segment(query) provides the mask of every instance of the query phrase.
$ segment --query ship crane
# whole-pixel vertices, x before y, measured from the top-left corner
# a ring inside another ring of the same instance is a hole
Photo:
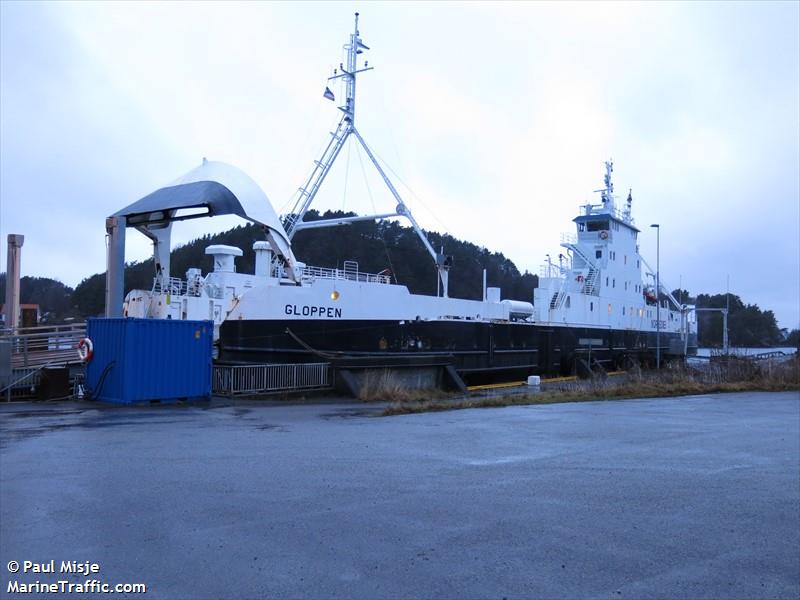
[[[436,252],[400,195],[355,125],[356,87],[357,74],[374,69],[366,61],[361,69],[358,65],[358,55],[369,49],[362,41],[358,27],[359,13],[355,13],[355,22],[354,33],[350,35],[350,41],[344,47],[347,52],[347,64],[341,63],[328,81],[343,79],[346,85],[344,104],[338,107],[342,115],[335,132],[331,132],[331,138],[319,160],[315,161],[313,170],[307,181],[298,191],[297,200],[292,210],[284,217],[283,225],[290,241],[296,232],[306,229],[343,225],[361,221],[403,217],[407,219],[432,258],[437,269],[439,282],[444,297],[448,297],[448,277],[452,259],[441,252]],[[345,144],[352,134],[364,150],[397,203],[394,212],[370,215],[319,220],[307,222],[303,220],[325,179]]]

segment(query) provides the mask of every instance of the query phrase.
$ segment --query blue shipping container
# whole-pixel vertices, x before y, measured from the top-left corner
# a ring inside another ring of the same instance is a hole
[[[112,403],[129,404],[146,402],[208,399],[211,395],[213,323],[209,321],[193,321],[125,318],[93,318],[88,320],[87,333],[93,344],[93,357],[86,367],[86,388],[92,399]]]

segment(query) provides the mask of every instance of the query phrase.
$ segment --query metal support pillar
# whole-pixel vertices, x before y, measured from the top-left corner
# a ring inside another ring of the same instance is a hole
[[[171,222],[164,226],[160,225],[157,227],[146,226],[138,229],[153,241],[154,251],[154,261],[156,272],[156,277],[162,290],[168,290],[171,273],[171,232],[172,224]]]
[[[8,243],[7,250],[6,292],[5,305],[5,320],[6,328],[10,329],[12,333],[16,330],[19,324],[20,302],[21,249],[24,242],[24,236],[19,234],[9,234],[7,238]]]
[[[124,285],[124,268],[126,221],[125,217],[108,217],[106,221],[106,229],[108,237],[107,254],[105,309],[105,317],[123,317]]]
[[[723,319],[723,351],[726,356],[730,354],[729,345],[728,318],[728,314],[729,310],[727,309],[722,309]]]
[[[660,312],[661,298],[660,275],[660,224],[652,224],[651,227],[655,228],[657,232],[657,256],[656,279],[656,309],[657,307],[656,314],[656,368],[660,370],[661,360],[660,331],[661,331]]]

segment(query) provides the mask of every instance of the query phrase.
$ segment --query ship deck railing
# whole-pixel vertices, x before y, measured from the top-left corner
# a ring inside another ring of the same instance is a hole
[[[307,266],[303,268],[302,275],[304,279],[323,279],[346,280],[369,283],[387,284],[391,283],[391,276],[384,273],[378,273],[378,274],[362,272],[357,268],[348,268],[346,264],[345,269],[336,269],[312,266]]]
[[[366,283],[391,284],[391,275],[384,272],[375,274],[360,271],[356,261],[345,261],[343,269],[306,266],[302,268],[302,278],[308,282],[317,279],[340,280],[346,280]],[[223,298],[223,287],[212,283],[206,283],[202,280],[189,281],[171,276],[165,284],[160,277],[156,277],[153,282],[152,295],[165,294],[170,294],[174,296],[200,296],[204,293],[211,298]],[[287,275],[282,267],[277,267],[273,274],[280,279],[286,279]]]
[[[620,221],[632,224],[634,222],[630,215],[624,211],[616,208],[612,208],[608,207],[603,204],[593,204],[589,203],[589,204],[582,205],[583,210],[583,214],[588,216],[593,215],[599,216],[608,215],[615,218]]]
[[[578,240],[578,237],[576,233],[568,232],[562,232],[560,235],[560,242],[563,244],[577,244]]]
[[[221,292],[215,295],[215,285],[204,286],[202,279],[190,281],[174,277],[170,277],[165,285],[162,281],[160,277],[156,277],[153,282],[152,291],[153,294],[169,294],[177,296],[201,296],[203,287],[206,287],[206,294],[210,297],[222,297]]]

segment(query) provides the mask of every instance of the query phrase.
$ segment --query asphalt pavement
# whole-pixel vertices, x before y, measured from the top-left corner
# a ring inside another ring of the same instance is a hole
[[[203,406],[106,407],[88,403],[16,403],[0,406],[0,597],[18,597],[19,584],[66,582],[145,583],[149,598],[800,598],[800,393],[739,393],[721,395],[468,410],[379,418],[377,408],[360,404],[279,404],[254,401],[216,401]],[[96,573],[61,573],[62,561],[97,563]],[[47,569],[52,559],[55,573],[35,572],[34,564]]]

